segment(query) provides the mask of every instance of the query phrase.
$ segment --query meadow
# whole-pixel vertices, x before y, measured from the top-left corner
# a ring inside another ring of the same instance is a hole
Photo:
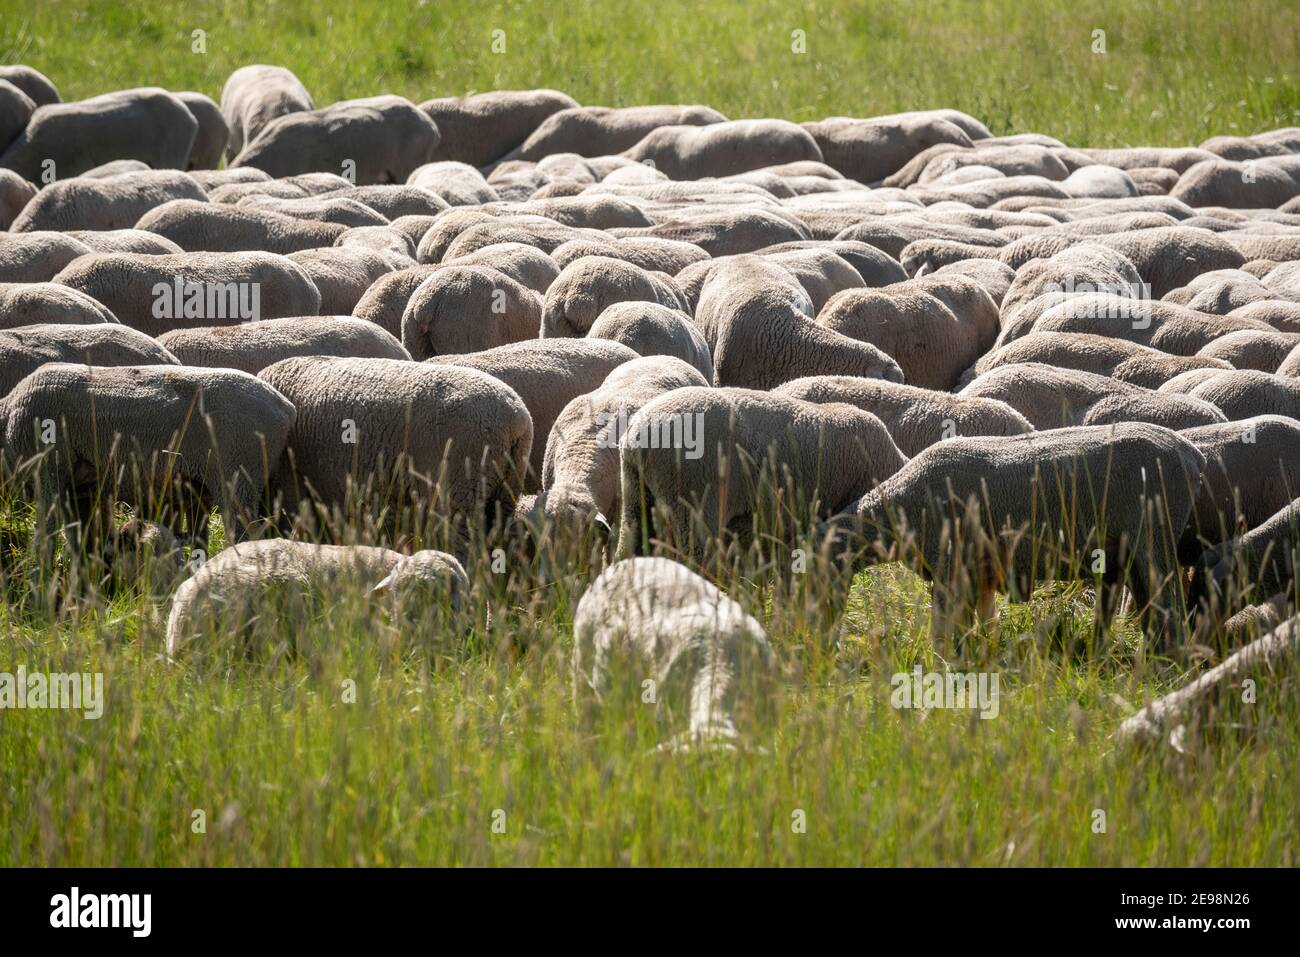
[[[573,609],[589,577],[581,568],[544,585],[522,556],[508,556],[506,575],[474,571],[477,591],[495,611],[463,647],[392,632],[362,594],[340,594],[314,617],[268,623],[306,650],[262,660],[162,657],[167,597],[138,587],[92,588],[56,613],[30,607],[20,573],[32,516],[10,501],[0,525],[8,603],[0,621],[0,671],[103,672],[107,701],[98,721],[70,711],[0,711],[0,865],[391,865],[1294,865],[1300,862],[1300,710],[1263,697],[1246,721],[1160,749],[1118,749],[1110,734],[1136,706],[1179,685],[1213,647],[1167,658],[1145,647],[1131,621],[1094,638],[1090,594],[1079,584],[1042,589],[1028,604],[1005,603],[974,667],[1001,677],[1000,713],[989,721],[970,711],[891,708],[891,675],[947,663],[928,638],[928,599],[919,578],[893,565],[857,576],[840,645],[832,647],[788,594],[764,589],[774,557],[730,569],[720,583],[763,620],[776,650],[784,689],[756,748],[738,752],[671,754],[655,750],[664,735],[653,708],[610,709],[594,728],[574,716],[568,666]],[[1300,2],[1005,2],[660,3],[650,15],[636,5],[431,2],[48,2],[37,5],[0,0],[0,62],[27,62],[55,80],[65,100],[142,84],[218,95],[225,76],[247,62],[279,63],[295,71],[320,103],[390,91],[417,100],[472,91],[551,86],[589,104],[704,102],[733,117],[777,116],[795,120],[952,106],[981,117],[995,133],[1041,131],[1076,146],[1193,145],[1210,136],[1300,124]],[[206,53],[192,53],[193,30],[205,30]],[[806,53],[792,52],[794,30],[805,30]],[[492,52],[496,29],[505,31],[505,52]]]

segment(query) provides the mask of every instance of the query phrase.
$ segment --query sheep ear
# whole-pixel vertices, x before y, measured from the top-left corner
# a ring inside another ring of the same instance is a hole
[[[370,595],[383,594],[390,591],[394,583],[396,571],[390,573],[370,590]]]

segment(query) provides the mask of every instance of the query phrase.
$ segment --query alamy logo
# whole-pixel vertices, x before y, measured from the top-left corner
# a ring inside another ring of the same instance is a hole
[[[50,926],[56,928],[129,928],[136,938],[148,937],[151,932],[151,894],[81,894],[78,887],[73,886],[69,894],[56,894],[51,899]]]
[[[102,717],[104,704],[103,673],[59,673],[27,672],[25,667],[19,666],[16,673],[0,672],[0,709],[47,709],[82,710],[84,719],[96,720]]]
[[[981,720],[996,718],[999,712],[1000,678],[998,673],[924,672],[918,664],[911,672],[896,672],[892,677],[891,705],[896,709],[974,709],[979,711]]]
[[[157,282],[152,289],[154,300],[152,312],[155,319],[233,319],[241,321],[254,321],[260,317],[260,283],[254,282],[207,283],[186,281],[179,275],[171,283]]]
[[[693,460],[703,457],[703,413],[688,414],[652,415],[640,417],[638,428],[631,433],[628,443],[634,448],[659,449],[685,449],[685,458]],[[606,448],[618,448],[625,437],[629,435],[627,409],[620,409],[617,413],[599,412],[595,414],[595,422],[600,428],[597,439],[599,446]]]

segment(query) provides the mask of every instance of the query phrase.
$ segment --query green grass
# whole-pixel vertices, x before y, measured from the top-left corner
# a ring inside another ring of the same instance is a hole
[[[654,752],[665,733],[651,708],[612,709],[592,728],[571,712],[567,663],[580,577],[546,589],[513,561],[504,610],[464,653],[431,650],[425,634],[394,637],[359,597],[347,595],[312,621],[275,621],[275,627],[309,636],[308,654],[259,662],[160,658],[166,603],[129,595],[95,596],[58,621],[8,608],[0,622],[0,670],[104,671],[108,703],[100,721],[56,711],[0,711],[0,865],[488,864],[1251,865],[1300,863],[1300,712],[1262,698],[1252,729],[1191,738],[1183,751],[1117,751],[1109,735],[1134,706],[1185,681],[1183,667],[1145,654],[1131,623],[1093,644],[1086,594],[1076,586],[1043,590],[1030,605],[1005,606],[988,657],[976,666],[1002,676],[1001,715],[985,722],[960,711],[908,712],[890,708],[888,676],[917,662],[942,667],[927,637],[927,602],[918,578],[891,566],[858,577],[842,648],[827,654],[793,606],[764,596],[761,567],[724,582],[769,627],[783,679],[777,714],[751,752],[669,755]],[[67,99],[145,83],[218,95],[226,74],[245,62],[278,62],[295,70],[320,102],[393,90],[416,100],[481,89],[554,86],[589,104],[703,101],[733,116],[812,118],[953,105],[983,118],[997,133],[1037,130],[1079,145],[1193,144],[1209,136],[1299,123],[1300,3],[977,2],[797,4],[767,0],[707,5],[664,0],[647,19],[636,4],[447,2],[312,4],[301,2],[0,3],[0,61],[30,63],[52,76]],[[21,519],[6,514],[2,540],[22,539]],[[791,54],[791,30],[807,30],[807,55]],[[192,30],[207,30],[207,54],[190,53]],[[491,29],[506,30],[507,53],[491,53]],[[1106,30],[1106,55],[1091,52],[1093,29]],[[493,832],[494,811],[505,811],[503,834]],[[1095,811],[1106,812],[1105,833],[1094,832]],[[793,831],[795,811],[805,812],[806,832]],[[344,682],[356,682],[355,702],[344,702]]]
[[[51,76],[67,99],[140,84],[201,91],[216,98],[231,70],[251,62],[281,63],[297,72],[319,103],[389,91],[415,100],[495,89],[553,86],[590,105],[704,102],[733,117],[776,116],[800,121],[832,115],[868,115],[929,107],[957,107],[983,118],[996,133],[1038,131],[1080,146],[1193,145],[1214,134],[1244,134],[1300,123],[1300,2],[1288,0],[1225,4],[1219,0],[1049,0],[1039,3],[981,0],[813,3],[785,0],[664,0],[651,6],[581,0],[562,4],[510,0],[308,3],[303,0],[151,0],[147,3],[116,0],[0,0],[0,62],[27,62]],[[194,30],[206,30],[206,54],[191,53]],[[794,30],[805,31],[806,53],[792,53]],[[493,30],[505,31],[505,52],[493,53]],[[1093,52],[1094,30],[1105,31],[1105,54]]]

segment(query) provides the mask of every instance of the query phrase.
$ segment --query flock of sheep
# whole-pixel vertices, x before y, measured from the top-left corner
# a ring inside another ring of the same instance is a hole
[[[387,95],[318,107],[294,74],[276,66],[247,66],[230,75],[219,105],[201,94],[142,87],[63,104],[50,80],[26,66],[0,69],[0,423],[5,482],[36,506],[36,554],[111,574],[149,552],[194,572],[174,593],[167,641],[170,655],[219,633],[203,621],[250,611],[267,588],[327,588],[341,580],[463,608],[478,564],[546,540],[593,542],[609,563],[575,611],[574,691],[601,701],[627,657],[642,661],[627,673],[682,685],[691,741],[734,742],[747,677],[770,675],[773,657],[762,625],[697,571],[710,553],[774,547],[845,592],[854,571],[871,562],[903,560],[931,582],[935,637],[966,637],[993,614],[997,592],[1025,598],[1039,581],[1083,579],[1095,586],[1099,624],[1126,607],[1153,642],[1175,650],[1209,621],[1246,647],[1194,685],[1130,718],[1124,734],[1155,733],[1247,670],[1295,656],[1292,542],[1300,495],[1300,129],[1209,140],[1195,148],[1076,149],[1040,134],[997,135],[956,109],[806,122],[731,120],[704,106],[584,107],[556,90],[502,91],[419,103]],[[182,558],[204,548],[211,509],[219,508],[230,546],[200,565]]]

